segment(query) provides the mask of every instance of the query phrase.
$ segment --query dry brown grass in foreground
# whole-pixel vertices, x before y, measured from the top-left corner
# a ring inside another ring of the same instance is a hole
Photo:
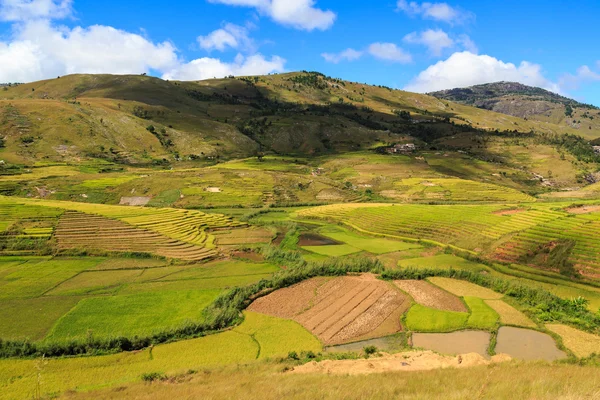
[[[418,372],[401,372],[354,376],[343,376],[319,374],[293,374],[280,372],[288,364],[260,363],[242,367],[238,366],[204,372],[176,381],[149,384],[141,383],[98,391],[65,394],[62,398],[71,400],[92,399],[96,400],[119,399],[145,400],[150,399],[243,399],[247,400],[312,399],[400,399],[415,400],[446,399],[531,399],[542,400],[569,399],[600,399],[600,374],[598,368],[540,363],[526,363],[512,362],[510,363],[459,369],[446,369]]]

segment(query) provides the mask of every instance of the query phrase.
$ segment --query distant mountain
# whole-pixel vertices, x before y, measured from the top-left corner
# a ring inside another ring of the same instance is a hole
[[[600,126],[600,111],[597,107],[579,102],[541,88],[529,86],[514,82],[498,82],[463,88],[459,88],[429,93],[431,95],[440,99],[477,107],[483,109],[517,117],[546,122],[580,130],[597,130]]]

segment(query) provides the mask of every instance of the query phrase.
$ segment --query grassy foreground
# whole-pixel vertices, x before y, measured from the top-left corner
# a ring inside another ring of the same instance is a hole
[[[113,389],[80,393],[68,393],[59,398],[72,399],[185,399],[200,398],[204,399],[235,398],[268,400],[273,399],[388,399],[392,398],[411,399],[552,399],[594,399],[600,397],[600,375],[598,368],[567,365],[552,365],[544,363],[513,363],[463,369],[451,369],[406,373],[389,373],[359,376],[344,376],[280,373],[286,364],[272,363],[261,363],[208,370],[198,374],[155,384],[138,383]]]

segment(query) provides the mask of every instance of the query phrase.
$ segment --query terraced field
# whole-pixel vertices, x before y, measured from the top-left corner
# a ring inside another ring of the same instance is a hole
[[[135,227],[120,221],[83,213],[68,211],[60,219],[55,235],[59,249],[86,249],[101,250],[113,252],[132,252],[156,254],[168,258],[172,258],[190,261],[199,261],[213,257],[218,253],[214,250],[181,241],[172,239],[152,231]]]
[[[312,279],[286,289],[282,289],[262,298],[257,299],[249,308],[249,310],[285,318],[293,318],[314,334],[324,343],[329,345],[349,342],[367,338],[385,336],[402,330],[399,317],[409,306],[408,298],[387,284],[368,275],[357,277],[347,277],[330,279],[324,278]]]
[[[302,210],[297,213],[299,218],[316,218],[344,224],[363,232],[410,240],[422,240],[439,245],[450,245],[479,253],[495,260],[514,263],[527,264],[559,272],[559,266],[548,263],[542,253],[549,252],[556,244],[573,242],[573,248],[568,250],[563,258],[574,265],[575,270],[590,278],[600,278],[600,213],[590,206],[591,212],[575,214],[566,211],[570,204],[564,203],[549,204],[531,204],[518,207],[503,205],[441,205],[433,206],[400,204],[393,205],[385,204],[323,206]]]

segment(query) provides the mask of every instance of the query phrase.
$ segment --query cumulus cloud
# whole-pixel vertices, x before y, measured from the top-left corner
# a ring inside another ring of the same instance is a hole
[[[206,57],[194,60],[188,63],[180,65],[164,74],[162,79],[187,80],[200,80],[214,78],[219,78],[231,75],[237,76],[244,75],[263,75],[274,72],[283,72],[286,61],[282,58],[277,56],[267,59],[258,53],[247,58],[239,54],[232,63],[224,62],[218,59]]]
[[[362,51],[358,51],[351,48],[345,50],[338,53],[322,53],[321,56],[328,62],[336,64],[342,61],[354,61],[360,59],[364,53]]]
[[[412,62],[412,56],[408,53],[399,47],[395,44],[391,43],[374,43],[369,46],[368,51],[373,57],[383,60],[388,61],[402,63],[406,64]]]
[[[580,88],[582,84],[590,82],[600,82],[600,72],[593,71],[589,66],[584,65],[577,69],[576,74],[565,74],[560,78],[559,83],[560,87],[566,90],[575,90]],[[597,67],[600,71],[600,60],[597,63]]]
[[[451,24],[458,24],[466,22],[474,18],[474,14],[449,5],[446,3],[436,3],[424,2],[420,4],[416,1],[398,0],[397,5],[397,10],[403,12],[412,17],[421,16],[422,18],[445,22]]]
[[[71,29],[64,27],[56,28],[46,20],[36,20],[19,26],[15,31],[12,42],[0,42],[0,82],[18,81],[22,82],[42,79],[54,76],[75,73],[103,73],[130,74],[169,69],[178,63],[178,58],[174,47],[170,42],[154,43],[140,35],[127,32],[110,27],[97,25],[86,28],[78,27]]]
[[[444,49],[451,48],[455,45],[455,41],[449,37],[447,33],[442,30],[434,30],[430,29],[420,33],[412,32],[404,37],[404,42],[412,44],[420,44],[426,46],[431,54],[435,56],[441,56]]]
[[[228,48],[239,49],[241,48],[250,51],[254,48],[253,42],[249,36],[248,29],[244,27],[229,23],[223,26],[223,28],[216,30],[205,36],[199,36],[197,39],[201,48],[208,51],[217,50],[223,52]]]
[[[311,31],[316,29],[321,30],[329,29],[334,23],[337,16],[335,13],[329,10],[323,10],[315,7],[316,0],[209,0],[209,2],[235,6],[240,6],[256,8],[262,14],[268,16],[276,22],[280,24],[302,30]]]
[[[72,12],[72,0],[0,0],[0,20],[7,21],[24,21],[34,19],[58,19],[68,17]]]
[[[494,82],[501,81],[514,81],[528,85],[541,87],[556,92],[560,92],[560,86],[543,77],[541,65],[524,61],[519,65],[504,62],[488,55],[478,55],[465,51],[455,53],[446,60],[438,62],[423,71],[406,86],[405,90],[421,93]]]
[[[158,73],[171,79],[200,79],[233,75],[263,74],[283,71],[285,60],[276,56],[268,59],[259,54],[247,58],[239,54],[232,63],[212,58],[203,58],[186,63],[179,57],[176,47],[170,42],[154,42],[142,35],[121,30],[108,26],[96,25],[88,27],[67,27],[54,24],[51,19],[69,16],[72,1],[22,0],[0,0],[1,18],[14,22],[9,40],[0,41],[0,82],[27,82],[75,73],[100,73],[123,74]],[[223,50],[229,46],[242,51],[252,51],[252,41],[248,37],[246,28],[227,23],[218,34],[214,32],[198,39],[200,46],[209,49]]]

